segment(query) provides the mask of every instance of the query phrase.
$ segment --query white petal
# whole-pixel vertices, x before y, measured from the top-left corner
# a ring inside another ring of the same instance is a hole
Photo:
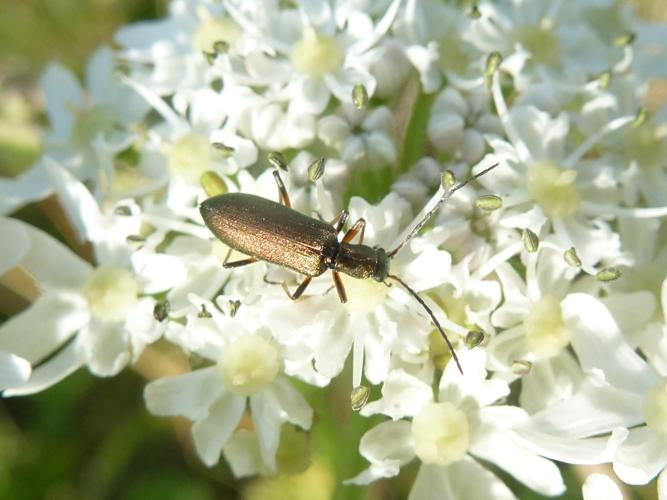
[[[267,396],[272,397],[281,411],[281,419],[297,425],[306,430],[312,426],[313,411],[301,393],[291,384],[287,378],[282,376],[277,378],[271,386],[266,388]]]
[[[667,467],[659,475],[657,487],[658,491],[658,500],[667,500]]]
[[[580,366],[573,356],[569,351],[563,350],[557,355],[547,359],[534,362],[528,374],[521,377],[521,383],[520,406],[530,413],[535,413],[559,402],[570,398],[580,386],[583,378]]]
[[[125,327],[129,333],[131,345],[132,363],[136,362],[146,346],[156,341],[167,328],[167,324],[158,322],[154,316],[154,312],[156,301],[152,298],[144,296],[128,315]]]
[[[129,339],[129,334],[125,329],[124,322],[106,322],[93,319],[88,326],[82,329],[76,340],[77,348],[81,360],[85,362],[93,374],[102,377],[114,376],[120,372],[128,363],[131,357]]]
[[[526,355],[525,337],[522,325],[504,331],[492,337],[487,346],[487,350],[489,359],[489,366],[491,370],[501,371],[500,372],[509,370],[513,361],[523,359]]]
[[[359,452],[372,464],[369,468],[344,483],[367,484],[379,478],[396,476],[399,472],[401,467],[414,459],[414,454],[411,435],[411,426],[409,422],[403,420],[384,422],[366,432],[361,439],[359,446]]]
[[[315,368],[326,377],[331,378],[335,377],[343,368],[344,363],[352,346],[352,328],[348,327],[346,318],[339,317],[331,329],[320,337],[321,339],[320,343],[315,351]]]
[[[48,181],[44,173],[43,163],[41,161],[17,177],[7,178],[4,177],[0,178],[0,214],[7,214],[12,212],[29,202],[40,200],[48,196],[53,190]]]
[[[649,322],[654,315],[657,307],[655,294],[647,291],[636,291],[638,292],[626,293],[615,292],[604,298],[602,301],[613,316],[621,331],[627,334],[631,333],[644,327],[647,322]]]
[[[236,478],[246,477],[262,473],[269,473],[262,460],[258,440],[257,433],[243,429],[238,429],[229,439],[223,448],[223,454],[233,473]]]
[[[72,72],[60,64],[50,64],[44,73],[41,80],[41,86],[45,95],[45,99],[51,127],[59,138],[66,139],[70,132],[74,122],[75,115],[71,109],[83,109],[85,100],[83,91],[79,83]]]
[[[155,415],[168,416],[182,415],[192,420],[196,420],[206,415],[209,407],[224,391],[215,367],[210,367],[179,375],[161,378],[149,383],[144,390],[144,398],[148,410]]]
[[[43,231],[21,221],[11,219],[14,225],[23,231],[29,242],[29,247],[23,256],[20,263],[35,279],[41,288],[47,289],[56,287],[79,288],[83,285],[90,274],[93,267],[60,242]]]
[[[628,431],[623,428],[616,428],[608,438],[596,438],[580,439],[564,438],[563,436],[523,429],[515,431],[517,441],[526,448],[541,456],[572,464],[596,464],[611,462],[620,444],[628,436]]]
[[[593,473],[587,477],[582,487],[583,500],[623,500],[623,496],[617,484],[607,475],[598,473]]]
[[[410,248],[415,250],[416,256],[409,261],[403,268],[401,272],[401,278],[405,280],[414,290],[419,291],[427,290],[438,286],[446,281],[451,268],[451,255],[447,252],[439,250],[433,246],[429,245],[425,245],[420,241],[413,240],[410,244]]]
[[[135,252],[132,256],[132,262],[140,279],[142,292],[148,294],[155,294],[172,288],[183,283],[188,275],[182,259],[173,256],[162,254],[148,254],[144,252]]]
[[[29,308],[12,317],[0,326],[0,350],[11,352],[26,359],[34,364],[51,354],[88,322],[90,317],[86,300],[78,294],[58,293],[49,293],[39,297]]]
[[[222,448],[227,442],[238,425],[246,406],[246,398],[227,392],[219,397],[208,409],[208,414],[194,423],[192,427],[192,433],[195,447],[204,464],[210,467],[218,462]]]
[[[630,430],[630,434],[620,447],[614,461],[614,471],[623,482],[630,484],[645,484],[652,480],[657,474],[667,466],[667,436],[656,432],[646,426]]]
[[[646,363],[624,340],[618,326],[605,306],[593,296],[583,293],[567,295],[561,303],[563,319],[572,336],[571,343],[584,369],[598,368],[603,371],[608,382],[613,385],[629,391],[641,393],[649,390],[656,383],[656,375]]]
[[[29,362],[23,358],[10,353],[0,351],[0,391],[12,387],[19,385],[25,382],[29,379],[31,372],[31,366]]]
[[[30,246],[29,239],[21,223],[10,218],[0,217],[0,239],[3,243],[0,247],[0,276],[4,275],[8,270],[20,263]]]
[[[103,226],[103,218],[99,206],[90,191],[77,179],[71,173],[54,161],[47,163],[46,168],[50,181],[57,193],[59,201],[76,231],[80,242],[89,241],[95,241],[100,239],[99,234],[100,230]]]
[[[498,429],[494,431],[486,431],[483,439],[476,441],[470,450],[470,454],[493,463],[510,474],[523,483],[543,495],[554,496],[562,494],[565,490],[565,485],[558,468],[554,463],[531,452],[514,442],[504,430]]]
[[[379,413],[385,414],[395,420],[408,416],[414,416],[419,413],[422,407],[433,400],[433,392],[430,386],[419,379],[407,373],[401,369],[397,369],[391,371],[383,385],[382,390],[382,398],[366,405],[360,412],[363,416],[368,416]]]
[[[257,434],[259,442],[260,451],[263,461],[271,471],[275,471],[276,467],[276,453],[278,448],[280,437],[280,428],[284,421],[281,417],[281,409],[265,390],[255,395],[250,397],[250,409]]]
[[[46,389],[59,382],[82,366],[84,364],[79,360],[74,342],[72,342],[47,361],[34,369],[29,379],[26,383],[4,391],[3,394],[4,397],[14,396],[31,395]]]
[[[522,428],[570,438],[580,438],[603,434],[611,431],[617,427],[632,427],[645,421],[642,410],[642,397],[634,393],[618,389],[591,375],[583,384],[578,392],[572,397],[534,414]]]
[[[442,375],[440,382],[439,401],[449,401],[458,404],[468,398],[472,398],[482,406],[486,406],[509,394],[510,390],[506,382],[499,379],[487,379],[486,362],[486,352],[481,349],[475,349],[468,351],[462,351],[458,354],[464,373],[460,373],[454,363],[449,363]]]
[[[465,458],[447,466],[423,465],[420,469],[410,494],[407,500],[431,500],[436,498],[451,500],[491,499],[498,500],[512,500],[516,498],[508,487],[494,474],[469,457]]]

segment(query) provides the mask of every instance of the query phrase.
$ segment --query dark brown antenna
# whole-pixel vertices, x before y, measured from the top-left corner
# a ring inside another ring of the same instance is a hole
[[[484,175],[499,165],[499,162],[493,165],[472,176],[449,190],[445,188],[445,191],[434,207],[430,209],[418,223],[414,226],[403,240],[396,248],[387,253],[388,257],[392,257],[411,239],[415,236],[415,235],[434,214],[453,194],[453,193],[462,188],[470,182]],[[444,178],[441,182],[441,186],[445,187]]]
[[[430,308],[426,304],[416,291],[410,287],[401,279],[397,276],[389,274],[388,277],[396,281],[406,289],[422,306],[426,310],[432,321],[438,329],[441,335],[445,341],[460,372],[463,376],[463,371],[460,363],[452,344]]]

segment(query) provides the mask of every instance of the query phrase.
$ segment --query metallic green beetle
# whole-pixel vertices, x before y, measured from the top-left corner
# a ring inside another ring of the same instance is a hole
[[[283,287],[291,300],[297,300],[304,292],[312,279],[331,269],[336,290],[342,303],[347,301],[345,289],[339,274],[341,272],[358,279],[372,278],[383,283],[389,278],[399,283],[423,306],[446,342],[460,371],[460,364],[452,345],[432,311],[417,293],[397,276],[390,274],[390,260],[419,230],[438,209],[455,191],[494,168],[495,164],[447,191],[434,207],[427,213],[396,248],[389,252],[377,246],[373,247],[363,244],[365,221],[362,217],[339,240],[338,236],[348,218],[348,212],[344,210],[330,223],[309,217],[291,208],[289,196],[277,170],[273,172],[278,188],[281,204],[258,196],[241,193],[226,193],[209,198],[201,204],[200,211],[205,223],[217,238],[231,248],[223,263],[224,268],[239,267],[259,261],[265,261],[293,270],[307,276],[292,294],[283,283]],[[246,254],[250,258],[229,262],[232,249]],[[359,233],[359,244],[351,243]]]

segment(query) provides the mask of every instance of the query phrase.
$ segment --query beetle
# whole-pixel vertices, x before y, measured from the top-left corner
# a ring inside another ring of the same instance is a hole
[[[363,244],[366,221],[361,217],[339,238],[349,214],[345,209],[330,223],[311,217],[292,209],[288,193],[278,171],[274,170],[273,175],[277,185],[280,203],[258,196],[242,193],[226,193],[211,197],[201,203],[200,212],[206,225],[217,238],[230,247],[222,266],[226,268],[234,268],[260,261],[264,261],[284,267],[305,275],[304,279],[292,294],[283,282],[283,288],[292,301],[301,297],[313,278],[321,275],[328,270],[332,270],[333,281],[341,303],[347,302],[347,296],[339,272],[358,279],[372,279],[385,283],[390,279],[397,282],[422,305],[446,342],[454,360],[462,374],[461,365],[450,341],[434,314],[415,290],[410,287],[398,276],[390,274],[390,260],[419,230],[451,195],[471,181],[485,174],[499,164],[494,164],[450,189],[445,189],[444,194],[407,234],[398,246],[388,252],[379,246],[373,247]],[[232,249],[247,254],[248,258],[229,262]],[[351,242],[358,234],[360,238],[356,244]]]

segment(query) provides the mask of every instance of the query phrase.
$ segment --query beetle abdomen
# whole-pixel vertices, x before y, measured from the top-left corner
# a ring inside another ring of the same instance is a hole
[[[325,222],[307,216],[297,211],[261,197],[240,193],[228,193],[209,198],[201,204],[200,211],[206,224],[216,237],[232,248],[250,256],[288,268],[309,276],[317,276],[323,273],[327,268],[324,260],[331,258],[338,246],[337,236],[333,227]]]

